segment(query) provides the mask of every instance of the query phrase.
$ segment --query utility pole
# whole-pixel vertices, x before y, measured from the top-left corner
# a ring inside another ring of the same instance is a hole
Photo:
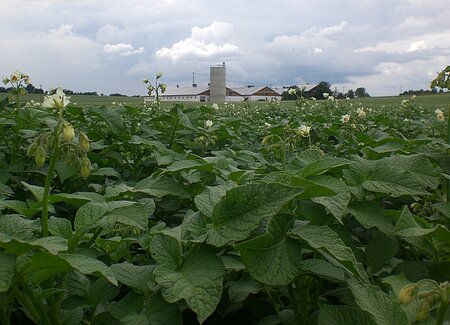
[[[196,72],[192,72],[192,86],[195,87],[196,87],[195,80],[195,76]]]

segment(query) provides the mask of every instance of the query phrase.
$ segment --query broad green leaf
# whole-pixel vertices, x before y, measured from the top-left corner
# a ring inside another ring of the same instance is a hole
[[[365,253],[365,258],[366,264],[370,267],[371,273],[375,273],[387,262],[396,255],[399,249],[399,246],[396,240],[389,237],[385,235],[378,231],[375,236],[370,239],[366,248]]]
[[[375,202],[367,201],[362,202],[356,202],[349,206],[347,210],[350,214],[354,216],[357,221],[365,228],[368,229],[375,227],[379,229],[383,233],[387,234],[391,232],[393,228],[392,220],[384,213],[382,208]]]
[[[62,183],[71,177],[75,175],[79,175],[80,173],[80,169],[73,165],[68,165],[66,162],[62,161],[57,161],[55,165],[55,170],[59,178],[59,181]]]
[[[231,303],[238,303],[243,301],[251,294],[257,294],[262,288],[261,284],[255,281],[251,280],[239,280],[237,281],[231,281],[228,287],[228,295]]]
[[[150,216],[154,213],[155,209],[155,204],[153,200],[149,199],[146,199],[140,202],[135,202],[131,205],[117,208],[110,211],[106,213],[98,223],[98,225],[104,228],[110,227],[114,227],[116,223],[131,226],[139,229],[144,230],[148,229],[148,220]]]
[[[212,216],[213,222],[213,227],[209,232],[207,242],[212,245],[219,247],[224,245],[232,241],[239,241],[247,238],[253,230],[257,228],[263,219],[271,218],[280,212],[283,207],[289,202],[301,194],[304,189],[297,187],[292,187],[277,183],[251,183],[228,190],[225,196],[215,205]]]
[[[183,111],[180,107],[177,107],[177,111],[179,122],[184,126],[188,128],[193,128],[193,126],[189,118]]]
[[[89,202],[78,209],[75,219],[74,226],[76,232],[85,231],[95,227],[96,223],[102,219],[104,215],[108,212],[109,208],[108,203],[94,202]]]
[[[301,172],[302,177],[308,177],[314,175],[319,175],[325,173],[330,170],[335,168],[342,167],[349,165],[351,162],[347,159],[330,156],[314,161],[305,166]]]
[[[0,293],[4,293],[8,291],[11,285],[13,280],[16,263],[16,256],[4,253],[5,252],[0,252]]]
[[[204,215],[199,212],[194,212],[190,209],[186,214],[183,220],[181,227],[181,240],[186,241],[192,242],[201,243],[205,241],[207,236],[207,219]]]
[[[398,197],[404,195],[424,195],[428,194],[424,187],[416,178],[410,177],[411,175],[395,166],[390,165],[386,166],[379,164],[372,171],[369,177],[363,181],[362,185],[366,190],[386,194],[394,197]]]
[[[99,260],[86,256],[78,254],[71,254],[64,253],[57,255],[61,258],[71,265],[71,267],[83,274],[93,275],[100,276],[104,278],[116,286],[118,284],[111,269],[107,267],[104,263]]]
[[[2,206],[18,213],[29,218],[32,218],[33,216],[41,211],[41,209],[35,209],[28,207],[28,206],[25,202],[17,200],[0,200],[0,206]]]
[[[367,284],[362,284],[350,279],[348,282],[350,289],[355,298],[356,304],[363,310],[371,315],[377,325],[395,324],[396,325],[410,325],[406,313],[401,308],[397,300],[385,293],[375,286]]]
[[[434,204],[434,207],[448,219],[450,223],[450,202],[439,202],[441,203]]]
[[[320,196],[311,198],[312,201],[321,204],[328,209],[335,218],[342,224],[342,218],[346,209],[346,208],[350,201],[351,195],[345,183],[338,179],[330,176],[324,175],[317,176],[311,177],[309,179],[316,183],[327,187],[334,191],[336,194],[328,196]]]
[[[77,192],[72,194],[66,193],[61,193],[50,195],[49,200],[52,203],[65,202],[77,206],[81,206],[89,202],[104,202],[104,197],[94,192]]]
[[[123,319],[127,316],[135,314],[141,314],[143,310],[144,302],[144,296],[135,292],[132,290],[127,293],[125,297],[116,302],[112,302],[110,311],[112,316],[117,320]]]
[[[73,237],[72,236],[72,225],[70,221],[70,220],[63,218],[57,218],[53,216],[49,218],[48,223],[48,228],[50,233],[54,236],[58,236],[64,238],[68,240]]]
[[[301,246],[299,242],[287,236],[287,230],[293,225],[287,216],[281,215],[276,215],[270,222],[267,231],[264,235],[260,236],[237,245],[237,249],[241,252],[242,259],[252,277],[258,281],[268,285],[286,285],[292,281],[296,276],[299,270],[299,263],[302,258]]]
[[[197,209],[204,215],[208,217],[212,217],[214,207],[221,199],[225,195],[228,190],[237,186],[236,182],[227,182],[220,185],[212,187],[207,186],[201,194],[197,195],[194,199]]]
[[[83,310],[81,307],[79,307],[69,310],[67,310],[61,309],[61,324],[68,325],[78,325],[82,324],[83,316]]]
[[[120,116],[116,110],[110,107],[106,108],[105,106],[102,106],[98,107],[89,107],[88,112],[89,113],[98,116],[106,122],[114,134],[119,135],[123,129],[123,124],[121,116]]]
[[[304,225],[296,227],[290,231],[290,236],[299,239],[306,241],[310,247],[317,251],[321,254],[331,263],[346,270],[350,275],[354,275],[362,280],[366,280],[367,276],[361,269],[359,266],[355,256],[350,248],[346,246],[338,234],[327,226]]]
[[[154,280],[153,273],[155,266],[151,265],[139,266],[131,264],[127,262],[122,262],[124,263],[110,265],[110,267],[115,277],[119,282],[140,292],[145,292],[148,288],[148,284]]]
[[[31,278],[33,283],[37,285],[50,278],[57,275],[61,275],[71,271],[72,269],[69,263],[57,256],[44,252],[40,251],[35,253],[32,257],[29,266],[26,271],[31,273]]]
[[[120,290],[117,285],[113,285],[105,279],[98,279],[88,288],[88,300],[93,306],[97,306],[103,303],[111,300],[115,298],[119,294]]]
[[[160,265],[171,269],[176,269],[181,262],[182,252],[182,248],[180,242],[176,238],[163,234],[155,234],[152,239],[150,248],[152,256]]]
[[[432,242],[438,253],[441,261],[450,261],[450,232],[447,228],[442,225],[438,225],[437,228],[436,232],[432,235]]]
[[[299,268],[304,272],[312,273],[317,275],[321,277],[329,279],[333,281],[342,282],[345,280],[345,273],[343,269],[339,267],[337,267],[330,263],[324,260],[318,259],[307,259],[299,262]]]
[[[44,192],[44,188],[43,187],[29,184],[23,181],[21,183],[30,191],[38,202],[42,202]]]
[[[17,255],[33,250],[37,250],[41,249],[55,255],[59,253],[68,249],[67,244],[67,240],[63,238],[53,236],[40,238],[32,240],[20,240],[0,233],[0,247],[4,248],[6,252]]]
[[[238,256],[230,255],[221,255],[220,257],[227,271],[236,271],[236,272],[245,270],[245,266],[244,264]]]
[[[407,207],[405,207],[402,212],[393,230],[392,231],[392,235],[400,236],[404,238],[415,237],[422,237],[426,235],[430,234],[436,231],[437,227],[431,228],[425,228],[420,226],[416,221],[414,217],[411,213]]]
[[[160,285],[162,295],[167,302],[173,303],[183,298],[188,305],[197,315],[198,321],[202,323],[213,313],[219,302],[222,294],[223,286],[223,279],[225,271],[224,267],[220,259],[214,254],[200,249],[188,255],[183,262],[178,268],[174,269],[172,264],[158,265],[154,272],[157,281]]]
[[[165,169],[170,172],[179,172],[185,170],[192,170],[190,169],[200,170],[211,171],[212,169],[212,163],[209,163],[202,159],[189,159],[185,160],[180,160],[176,161]]]
[[[151,176],[140,181],[135,185],[132,191],[146,194],[157,197],[163,197],[167,195],[177,196],[182,198],[186,198],[190,197],[189,194],[183,186],[182,184],[173,179],[166,176],[159,176],[155,178]]]
[[[407,172],[411,177],[415,179],[421,183],[423,187],[428,187],[434,189],[438,186],[440,182],[439,177],[435,169],[429,159],[425,155],[419,154],[415,154],[411,155],[398,155],[390,157],[387,157],[380,162],[380,166],[396,166],[401,169]]]
[[[113,177],[119,179],[123,178],[122,177],[121,174],[114,169],[115,168],[107,167],[103,167],[94,171],[89,175],[94,176],[100,176]]]
[[[183,323],[182,316],[177,305],[167,303],[159,294],[155,294],[147,299],[147,310],[140,314],[136,313],[133,313],[121,318],[120,323],[122,325],[164,325],[168,324],[173,325],[182,325]]]
[[[25,240],[29,240],[36,237],[36,233],[39,233],[41,230],[40,219],[32,220],[21,217],[18,215],[8,215],[0,217],[0,233],[10,236],[17,239]]]
[[[319,325],[376,325],[377,323],[371,318],[370,314],[360,309],[354,308],[348,306],[342,305],[338,306],[332,305],[325,305],[321,304],[319,311]]]

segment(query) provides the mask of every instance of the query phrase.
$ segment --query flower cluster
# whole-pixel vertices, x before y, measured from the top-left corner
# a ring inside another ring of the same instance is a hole
[[[310,126],[302,125],[297,129],[293,131],[300,136],[305,137],[309,137],[311,128]]]
[[[57,111],[62,111],[70,102],[70,97],[66,96],[64,92],[63,91],[62,87],[58,87],[55,92],[55,94],[46,96],[42,104],[42,107],[47,108],[53,108],[59,110]]]
[[[24,85],[26,85],[30,84],[30,79],[29,75],[23,73],[18,70],[17,70],[11,74],[9,78],[8,77],[4,77],[3,76],[2,81],[4,85],[10,84],[12,87],[12,93],[15,94],[19,94],[24,95],[27,93]]]
[[[351,115],[349,114],[344,114],[346,115],[342,115],[341,118],[341,122],[344,123],[348,123],[350,120]]]
[[[436,109],[435,111],[436,117],[439,121],[443,122],[445,121],[445,117],[443,111],[440,109]]]
[[[360,107],[359,106],[356,112],[359,118],[363,118],[366,117],[366,111],[365,113],[364,108]]]

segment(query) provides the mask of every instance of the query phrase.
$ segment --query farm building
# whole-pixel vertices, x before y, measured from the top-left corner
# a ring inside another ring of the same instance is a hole
[[[262,87],[249,87],[231,88],[225,87],[225,101],[233,102],[246,101],[258,101],[281,100],[281,94],[275,90],[263,85]],[[210,94],[210,87],[203,87],[195,86],[197,87],[188,86],[186,87],[168,87],[165,93],[159,96],[161,101],[180,101],[203,102],[222,102],[222,100],[213,100]],[[156,98],[153,96],[146,96],[143,101],[152,101]]]
[[[226,70],[225,63],[219,65],[210,67],[210,84],[206,87],[200,87],[193,83],[192,86],[182,87],[168,87],[165,92],[166,93],[160,95],[160,101],[181,101],[204,102],[219,102],[231,101],[235,102],[242,101],[258,101],[281,100],[281,93],[267,86],[259,87],[252,86],[237,88],[230,88],[226,86]],[[155,96],[148,96],[143,98],[145,102],[149,102],[155,100]]]

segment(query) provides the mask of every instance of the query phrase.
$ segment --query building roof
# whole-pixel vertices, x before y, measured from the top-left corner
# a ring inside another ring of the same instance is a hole
[[[301,84],[296,86],[302,91],[306,92],[310,91],[319,85],[317,84]]]
[[[167,87],[166,92],[160,96],[196,96],[201,94],[206,91],[209,91],[209,87],[203,87],[199,86],[195,87],[189,86],[185,86],[181,87]]]

